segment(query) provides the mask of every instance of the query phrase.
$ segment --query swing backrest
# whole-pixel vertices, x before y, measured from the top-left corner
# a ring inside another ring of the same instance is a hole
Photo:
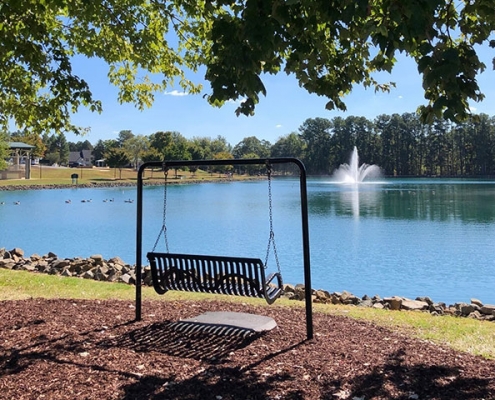
[[[264,298],[271,305],[282,293],[283,285],[280,273],[274,273],[266,277],[264,264],[260,259],[252,258],[230,257],[184,254],[149,252],[147,256],[151,269],[153,285],[157,293],[163,294],[169,290],[173,290],[222,294]]]

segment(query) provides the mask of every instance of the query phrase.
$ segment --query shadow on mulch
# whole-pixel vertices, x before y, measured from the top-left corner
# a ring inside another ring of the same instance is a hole
[[[198,360],[207,360],[211,362],[220,361],[231,353],[247,346],[255,340],[261,337],[264,333],[258,333],[248,329],[205,324],[183,321],[175,322],[165,321],[145,326],[119,336],[110,340],[103,341],[99,344],[104,347],[126,347],[135,351],[144,352],[156,351],[171,356],[191,358]]]
[[[38,335],[31,338],[28,345],[9,348],[0,345],[0,378],[3,376],[19,374],[28,369],[33,365],[41,361],[48,361],[60,364],[73,364],[77,366],[79,364],[68,361],[61,361],[57,355],[61,351],[74,353],[83,352],[85,349],[84,345],[87,341],[86,337],[90,336],[101,331],[101,327],[78,333],[83,338],[76,341],[70,333],[49,339],[45,334]],[[36,326],[42,326],[46,324],[45,319],[36,319],[10,327],[11,331],[15,331]],[[115,329],[127,326],[135,322],[133,321],[116,324],[110,328]],[[19,340],[19,344],[26,344]]]
[[[171,356],[201,360],[207,362],[208,367],[204,367],[195,375],[187,379],[152,376],[144,376],[139,381],[123,387],[125,400],[147,399],[283,399],[300,399],[307,398],[300,389],[290,389],[274,397],[269,394],[277,391],[277,383],[283,381],[288,382],[296,380],[287,372],[271,374],[268,378],[257,372],[255,368],[299,347],[306,341],[279,350],[247,365],[237,366],[222,365],[234,351],[244,348],[267,334],[240,328],[225,328],[181,321],[173,322],[156,323],[137,329],[111,341],[103,342],[99,345],[108,346],[122,346],[144,352],[157,351]]]
[[[253,364],[239,367],[212,365],[200,373],[188,379],[171,380],[153,376],[147,376],[123,388],[125,394],[123,400],[148,399],[152,400],[165,399],[272,399],[301,400],[307,399],[330,400],[347,399],[351,400],[388,399],[408,400],[415,399],[460,400],[473,400],[494,399],[493,392],[488,388],[490,379],[478,378],[461,378],[459,369],[442,366],[417,365],[413,367],[399,366],[394,360],[368,374],[359,375],[346,382],[347,379],[328,379],[313,387],[313,394],[309,388],[300,389],[297,381],[300,379],[289,373],[273,373],[268,378],[257,372],[254,367],[290,350],[286,349],[279,353],[265,358]]]
[[[239,328],[225,329],[186,322],[164,322],[151,324],[127,333],[117,338],[99,344],[105,346],[122,346],[141,352],[157,351],[172,356],[208,361],[210,366],[189,379],[170,380],[156,376],[146,376],[124,388],[125,399],[187,399],[210,398],[214,393],[217,399],[235,398],[263,399],[270,398],[268,394],[276,391],[280,382],[297,381],[292,375],[286,372],[270,374],[268,379],[257,372],[255,368],[302,346],[306,341],[281,349],[252,363],[235,367],[218,365],[230,354],[247,346],[264,335]],[[406,389],[407,393],[393,398],[402,399],[420,399],[418,393],[428,393],[428,398],[443,400],[461,399],[468,400],[492,399],[493,392],[489,388],[489,379],[480,378],[464,378],[460,368],[437,365],[403,365],[405,353],[402,349],[390,355],[387,363],[375,368],[369,373],[358,375],[346,382],[341,379],[329,379],[322,381],[316,398],[324,400],[347,399],[363,400],[392,398],[393,387]],[[303,392],[294,385],[277,398],[293,400],[307,399],[307,391]]]
[[[490,379],[479,377],[463,377],[462,372],[459,368],[437,365],[416,365],[412,366],[400,365],[401,354],[397,354],[397,359],[393,359],[382,367],[376,368],[370,373],[357,376],[351,380],[351,392],[355,395],[364,396],[365,399],[372,399],[376,398],[385,399],[390,397],[389,387],[393,386],[404,389],[408,392],[397,399],[405,399],[472,400],[494,399],[494,392],[489,389]],[[321,398],[327,400],[335,400],[335,397],[330,396]]]

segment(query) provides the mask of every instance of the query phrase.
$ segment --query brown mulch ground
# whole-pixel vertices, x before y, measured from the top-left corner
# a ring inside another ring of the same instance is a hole
[[[143,302],[143,321],[134,322],[133,302],[118,301],[32,300],[0,302],[0,399],[248,399],[450,399],[495,399],[495,362],[458,352],[409,337],[369,323],[338,316],[314,314],[314,340],[305,341],[306,331],[304,310],[276,307],[260,307],[218,302]],[[249,312],[273,317],[279,326],[267,334],[244,337],[186,329],[176,322],[209,311],[219,310]]]

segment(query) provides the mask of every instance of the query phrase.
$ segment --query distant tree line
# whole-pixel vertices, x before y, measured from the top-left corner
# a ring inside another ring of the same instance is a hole
[[[186,138],[177,131],[159,131],[147,136],[134,134],[129,130],[120,131],[116,139],[100,140],[93,145],[87,140],[74,143],[68,142],[63,134],[41,136],[20,132],[10,133],[10,140],[26,142],[35,146],[34,155],[43,158],[51,163],[67,164],[69,151],[93,150],[94,160],[104,159],[109,167],[118,168],[132,166],[136,168],[140,163],[153,160],[177,160],[284,157],[295,157],[303,160],[309,175],[330,174],[342,164],[348,162],[353,146],[358,148],[361,163],[375,164],[381,167],[386,176],[482,176],[495,175],[495,119],[485,114],[476,115],[462,123],[454,123],[443,120],[436,120],[431,124],[422,123],[418,114],[405,112],[404,114],[381,115],[371,121],[363,117],[336,117],[331,120],[323,118],[306,119],[297,131],[282,136],[274,143],[253,136],[247,137],[232,147],[224,136]],[[263,172],[261,167],[249,166],[238,172],[254,174]],[[228,172],[224,166],[217,172]]]
[[[495,119],[485,114],[477,115],[461,123],[454,123],[436,119],[432,124],[423,124],[417,114],[405,113],[406,114],[380,115],[372,121],[362,117],[335,118],[331,120],[319,118],[306,120],[300,128],[298,134],[290,135],[284,138],[293,141],[298,138],[302,143],[298,155],[305,163],[310,174],[325,174],[331,172],[347,161],[354,146],[358,148],[361,163],[378,164],[387,176],[480,176],[495,175]],[[283,155],[282,137],[273,147],[272,155]]]

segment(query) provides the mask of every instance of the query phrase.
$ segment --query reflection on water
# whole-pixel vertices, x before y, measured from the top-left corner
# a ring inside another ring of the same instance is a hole
[[[449,181],[440,183],[430,180],[409,182],[402,180],[389,180],[384,182],[356,185],[340,185],[325,181],[319,181],[310,187],[309,205],[312,212],[319,214],[328,214],[337,216],[372,217],[391,219],[445,221],[457,220],[463,222],[490,223],[495,221],[495,183],[485,182],[477,182]]]
[[[374,215],[376,208],[379,204],[381,199],[381,192],[377,190],[369,190],[369,185],[352,185],[348,188],[344,188],[338,192],[339,196],[336,200],[336,205],[337,215],[347,215],[350,213],[353,217],[357,218],[361,215],[365,216],[368,215]]]

